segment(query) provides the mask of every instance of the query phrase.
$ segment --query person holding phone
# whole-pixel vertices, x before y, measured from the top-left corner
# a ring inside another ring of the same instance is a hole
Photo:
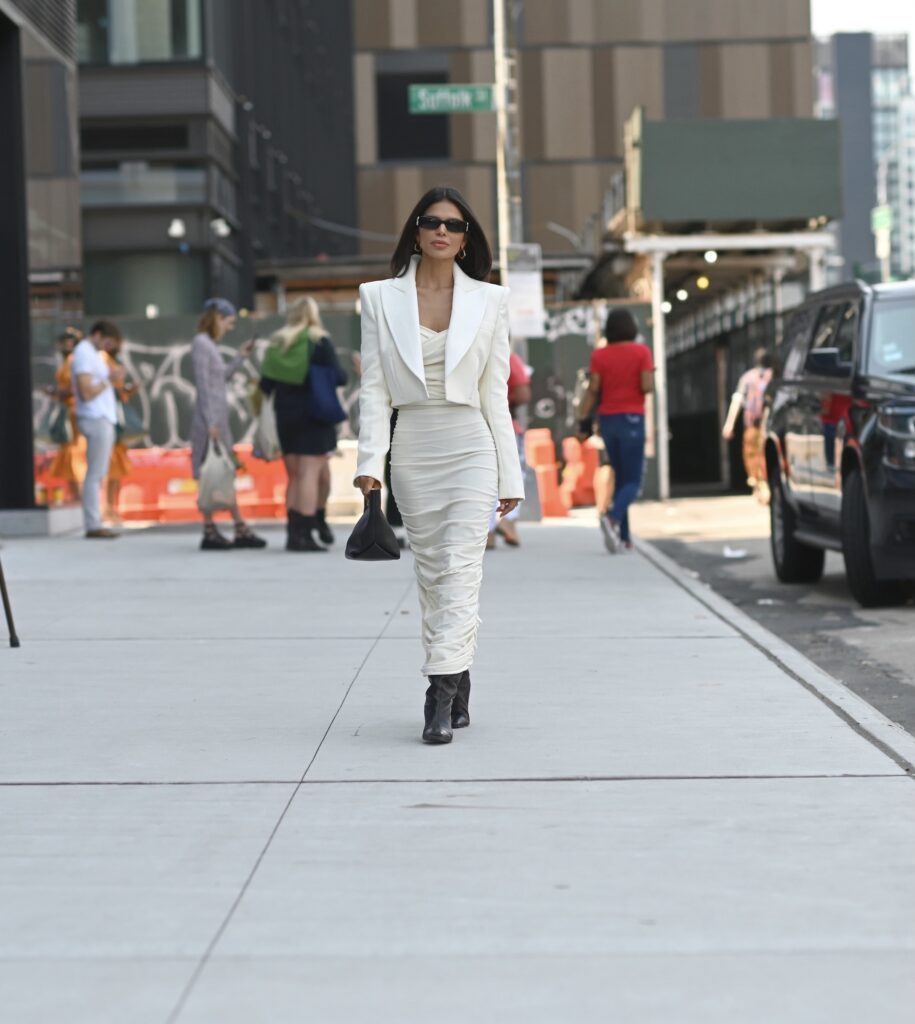
[[[362,369],[358,463],[355,484],[365,495],[381,487],[386,457],[390,448],[392,484],[413,554],[422,615],[423,673],[428,677],[422,738],[429,743],[451,743],[454,729],[469,725],[470,670],[477,641],[480,584],[491,510],[495,504],[503,517],[523,499],[523,479],[508,402],[509,354],[507,288],[487,283],[492,263],[491,249],[482,227],[460,192],[448,186],[428,190],[408,216],[391,260],[391,279],[361,285]],[[391,417],[394,408],[399,412],[391,439]]]

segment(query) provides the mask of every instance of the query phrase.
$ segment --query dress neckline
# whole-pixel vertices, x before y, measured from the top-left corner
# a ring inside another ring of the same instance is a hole
[[[425,325],[420,324],[420,330],[427,332],[434,336],[437,336],[448,332],[449,328],[445,328],[444,330],[437,331]]]

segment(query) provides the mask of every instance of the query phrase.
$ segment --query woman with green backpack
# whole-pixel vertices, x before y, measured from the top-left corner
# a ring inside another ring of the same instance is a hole
[[[273,334],[262,364],[260,388],[266,395],[273,395],[278,435],[287,474],[287,550],[299,552],[328,550],[318,544],[313,533],[325,544],[331,544],[335,537],[326,521],[326,510],[320,500],[322,475],[326,474],[328,457],[337,447],[337,426],[346,416],[336,398],[336,388],[347,383],[347,375],[339,363],[333,343],[322,323],[317,302],[309,296],[296,301],[288,310],[286,324]]]

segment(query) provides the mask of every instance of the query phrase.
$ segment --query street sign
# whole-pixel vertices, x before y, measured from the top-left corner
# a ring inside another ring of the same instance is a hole
[[[449,114],[487,112],[495,110],[495,90],[492,84],[410,84],[408,90],[408,106],[410,114]]]
[[[880,232],[890,232],[892,228],[892,209],[889,205],[883,204],[872,208],[871,215],[871,223],[872,231],[875,235]]]

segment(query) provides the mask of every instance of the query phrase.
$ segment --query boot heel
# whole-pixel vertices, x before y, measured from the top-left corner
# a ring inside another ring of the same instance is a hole
[[[470,723],[469,708],[469,703],[471,683],[469,670],[465,670],[461,675],[452,704],[451,717],[451,724],[453,729],[468,727]]]

